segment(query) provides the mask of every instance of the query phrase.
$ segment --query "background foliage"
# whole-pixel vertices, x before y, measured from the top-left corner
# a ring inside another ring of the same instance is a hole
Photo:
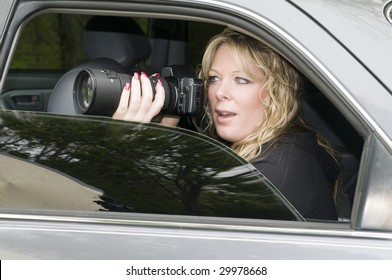
[[[86,23],[92,16],[86,15],[64,14],[44,14],[33,19],[24,27],[12,60],[11,69],[69,69],[78,64],[85,62],[87,58],[83,48],[83,30]],[[221,26],[198,22],[190,22],[188,25],[189,30],[188,34],[190,63],[195,67],[200,63],[205,46],[207,42],[211,37],[222,30]],[[146,33],[148,32],[148,18],[134,18]]]

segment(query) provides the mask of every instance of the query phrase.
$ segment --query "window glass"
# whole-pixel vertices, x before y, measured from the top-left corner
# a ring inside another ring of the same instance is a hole
[[[76,15],[52,14],[46,14],[37,17],[28,22],[22,31],[11,65],[11,69],[67,69],[86,60],[86,56],[83,49],[83,28],[90,16]]]
[[[84,30],[88,22],[95,15],[61,14],[44,14],[31,19],[23,28],[12,57],[11,65],[1,91],[0,104],[1,108],[20,110],[39,111],[46,111],[52,91],[61,77],[69,70],[90,60],[85,50],[84,37]],[[133,70],[144,71],[150,74],[161,71],[162,67],[174,64],[190,64],[196,68],[200,64],[206,43],[214,35],[222,30],[221,26],[199,22],[177,21],[164,19],[132,18],[149,37],[153,53],[144,61],[140,61],[129,70],[130,64],[120,72],[129,73]],[[153,27],[159,30],[155,32],[168,38],[154,43]],[[108,57],[114,58],[111,49],[115,49],[115,45],[111,47],[99,48],[99,52],[105,53],[105,48],[108,49]],[[118,55],[118,58],[133,61],[127,57],[130,53]],[[175,50],[164,49],[164,46],[172,46]],[[177,37],[181,38],[183,44],[177,42]],[[114,53],[122,53],[121,46],[117,46],[121,50]],[[185,58],[176,60],[181,57],[181,53]],[[100,58],[106,55],[99,54]],[[153,25],[156,20],[158,24]],[[172,30],[173,26],[178,28]],[[176,26],[176,22],[181,24]],[[131,49],[135,47],[127,46]]]
[[[19,39],[11,65],[11,69],[35,69],[56,70],[69,69],[88,60],[83,47],[83,33],[85,25],[92,16],[90,15],[64,14],[45,14],[36,17],[26,24]],[[189,44],[189,56],[190,64],[196,66],[200,63],[205,46],[208,40],[214,35],[222,31],[223,27],[218,25],[200,22],[188,22],[188,30],[183,32]],[[146,34],[150,35],[148,30],[149,22],[149,18],[134,18],[141,28]]]
[[[0,201],[0,208],[22,208],[83,210],[213,216],[293,220],[300,218],[284,199],[254,167],[240,158],[224,145],[194,132],[177,128],[169,128],[154,124],[144,124],[89,117],[70,117],[22,112],[0,112],[1,129],[0,136],[1,162],[2,169],[0,181],[3,197],[10,196],[13,200]]]

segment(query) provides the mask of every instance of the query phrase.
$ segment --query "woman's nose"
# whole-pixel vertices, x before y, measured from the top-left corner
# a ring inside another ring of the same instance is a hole
[[[230,89],[228,85],[224,82],[221,82],[217,88],[215,94],[217,99],[220,100],[226,100],[230,99]]]

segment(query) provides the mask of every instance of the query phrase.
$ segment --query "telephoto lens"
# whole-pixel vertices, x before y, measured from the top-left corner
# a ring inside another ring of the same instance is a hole
[[[73,95],[74,97],[74,104],[76,111],[82,114],[108,116],[112,116],[116,110],[118,106],[122,91],[126,83],[130,83],[131,79],[131,76],[126,74],[118,74],[110,70],[100,69],[84,69],[78,73],[74,85]]]
[[[82,114],[108,116],[112,116],[118,107],[122,91],[126,83],[131,83],[131,76],[126,74],[120,74],[110,70],[102,69],[83,69],[78,74],[75,80],[73,92],[74,105],[77,112]],[[183,115],[188,116],[197,115],[202,112],[204,88],[201,80],[197,78],[194,71],[190,65],[176,65],[169,67],[162,68],[160,79],[164,88],[165,94],[165,98],[163,107],[159,115]],[[149,79],[151,83],[154,97],[155,95],[155,87],[159,78],[150,75]]]

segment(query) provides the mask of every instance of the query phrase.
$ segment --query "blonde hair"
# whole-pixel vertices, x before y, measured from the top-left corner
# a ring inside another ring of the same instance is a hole
[[[222,33],[217,35],[211,39],[205,51],[199,73],[199,77],[205,81],[205,110],[200,122],[196,125],[200,131],[214,138],[219,139],[214,124],[211,114],[210,105],[208,101],[208,76],[217,50],[224,44],[230,48],[233,57],[244,73],[249,77],[257,81],[261,77],[255,77],[255,73],[249,71],[249,65],[253,65],[261,69],[264,74],[264,88],[261,90],[267,92],[269,98],[264,98],[263,104],[265,116],[264,120],[257,125],[251,134],[239,141],[230,144],[232,149],[243,158],[249,161],[262,157],[271,145],[282,135],[298,128],[310,129],[302,117],[300,111],[300,99],[303,89],[303,83],[302,78],[297,70],[284,58],[271,48],[262,42],[256,39],[237,32],[230,29],[225,29]],[[339,154],[332,147],[325,138],[315,131],[319,145],[323,147],[335,160],[341,168],[341,163]],[[337,196],[341,190],[342,178],[340,174],[337,181],[331,184],[334,193],[335,203]]]
[[[260,77],[255,77],[254,73],[249,72],[249,65],[254,65],[262,70],[265,76],[265,82],[264,89],[267,93],[269,98],[264,99],[265,120],[259,123],[250,135],[239,141],[231,144],[231,148],[238,154],[246,160],[250,160],[260,155],[262,144],[271,143],[288,130],[291,123],[299,118],[300,105],[299,102],[302,82],[298,73],[289,62],[282,58],[279,54],[263,43],[253,38],[236,32],[226,28],[224,32],[212,38],[204,54],[199,75],[205,82],[205,114],[199,127],[203,132],[215,138],[218,138],[211,115],[210,106],[208,100],[208,75],[216,53],[220,46],[224,44],[229,47],[235,60],[247,76],[254,79],[260,79]]]

